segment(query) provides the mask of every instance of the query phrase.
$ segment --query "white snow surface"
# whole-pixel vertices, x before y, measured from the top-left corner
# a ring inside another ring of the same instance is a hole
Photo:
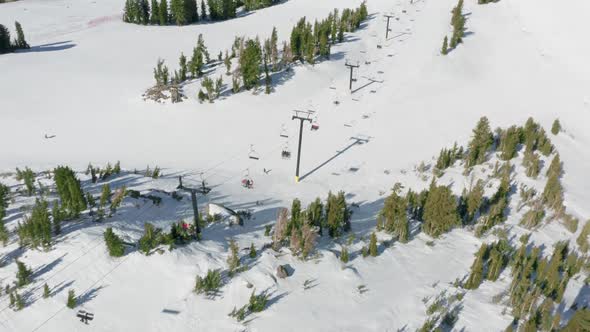
[[[31,51],[0,55],[0,170],[11,171],[17,166],[43,170],[62,164],[82,171],[90,161],[97,166],[120,160],[125,173],[109,180],[112,188],[122,186],[163,197],[161,206],[127,198],[114,217],[101,224],[86,219],[64,225],[64,233],[49,252],[19,249],[14,236],[9,246],[0,249],[3,259],[0,276],[3,285],[14,281],[16,256],[34,269],[35,282],[24,290],[27,307],[18,313],[8,308],[8,297],[0,296],[0,331],[379,331],[416,330],[427,317],[422,298],[435,296],[467,273],[481,242],[494,240],[494,235],[478,240],[469,229],[456,229],[429,245],[430,237],[417,233],[407,245],[395,242],[375,258],[362,259],[359,252],[373,228],[384,197],[396,181],[419,191],[430,183],[414,170],[423,159],[428,165],[441,148],[466,143],[479,117],[487,116],[495,128],[524,123],[530,115],[548,130],[554,118],[559,118],[565,131],[551,138],[564,164],[565,206],[581,223],[574,235],[558,223],[546,224],[533,232],[532,241],[550,248],[558,240],[575,238],[590,215],[590,151],[590,63],[590,43],[584,43],[590,30],[590,2],[583,0],[504,0],[483,6],[472,0],[465,1],[468,33],[463,43],[446,56],[439,55],[443,37],[451,33],[450,19],[455,0],[396,1],[368,0],[370,18],[358,32],[347,34],[347,41],[332,48],[332,58],[314,65],[295,65],[293,73],[276,76],[273,94],[244,92],[226,95],[212,104],[196,101],[197,81],[187,85],[188,100],[174,105],[143,101],[141,94],[154,83],[152,71],[159,57],[174,71],[181,51],[189,56],[201,32],[212,57],[230,48],[235,35],[268,38],[275,25],[282,42],[300,17],[323,19],[334,8],[358,7],[359,0],[291,0],[229,21],[178,27],[141,26],[123,23],[120,18],[124,0],[76,1],[50,0],[22,0],[0,5],[0,22],[11,28],[15,19],[23,25]],[[320,239],[318,256],[304,263],[288,253],[262,249],[248,270],[235,276],[214,300],[192,293],[196,276],[215,268],[226,268],[229,238],[236,239],[245,256],[251,243],[260,249],[271,239],[264,236],[264,226],[274,222],[278,207],[287,207],[296,196],[306,205],[318,196],[325,198],[329,191],[345,190],[349,202],[356,202],[351,229],[358,238],[350,248],[351,262],[343,265],[336,256],[345,240]],[[178,202],[152,189],[175,190],[178,175],[184,175],[185,185],[205,180],[214,190],[204,198],[199,197],[202,208],[210,201],[236,210],[251,209],[254,218],[241,227],[216,224],[205,228],[202,241],[166,253],[146,256],[134,251],[119,259],[109,258],[101,235],[109,225],[128,242],[140,238],[145,221],[166,229],[172,223],[192,216],[189,196]],[[491,299],[510,283],[506,271],[495,284],[487,281],[476,291],[468,291],[455,330],[502,331],[513,318]],[[302,182],[294,183],[298,123],[290,120],[294,109],[315,109],[320,130],[303,132]],[[247,317],[245,325],[226,315],[234,308],[246,304],[252,291],[246,284],[272,293],[267,310]],[[80,308],[96,313],[90,325],[82,325],[64,305],[70,288],[81,296]],[[34,199],[20,196],[11,204],[5,222],[12,231]],[[458,166],[447,171],[439,183],[451,184],[457,194],[469,183]],[[514,235],[528,232],[517,224],[524,211],[516,212],[518,194],[514,194],[507,224]],[[130,172],[148,165],[163,167],[164,176],[156,181]],[[561,310],[568,310],[584,283],[571,279]],[[360,62],[354,94],[349,91],[346,60]],[[522,175],[521,154],[516,162],[517,181],[542,190],[544,176],[534,181]],[[286,162],[280,155],[285,140],[279,136],[283,123],[287,127],[292,158]],[[271,277],[279,264],[289,264],[296,270],[290,278],[275,280]],[[384,41],[385,13],[395,14],[389,41]],[[86,175],[79,173],[86,190],[99,194],[102,183],[92,185]],[[250,191],[239,184],[246,171],[255,183]],[[53,289],[50,299],[41,299],[44,282]],[[260,161],[247,158],[251,143],[260,156]],[[8,176],[0,180],[16,189],[18,183]],[[355,144],[351,137],[369,139],[366,144]],[[223,75],[226,89],[231,89],[231,78]],[[383,81],[368,85],[367,77]],[[312,288],[304,289],[304,281],[311,280]],[[551,159],[544,159],[543,174]],[[379,240],[390,239],[380,232]]]

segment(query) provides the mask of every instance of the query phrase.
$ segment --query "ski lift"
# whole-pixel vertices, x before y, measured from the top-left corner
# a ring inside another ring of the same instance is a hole
[[[248,156],[250,159],[259,160],[259,156],[258,154],[254,149],[252,143],[250,146],[250,150]]]
[[[285,124],[282,124],[281,130],[280,137],[287,138],[289,137],[286,128]]]
[[[312,120],[311,129],[313,131],[315,131],[319,129],[319,125],[317,121],[317,116],[315,116],[313,122]]]
[[[252,189],[253,187],[253,181],[249,175],[249,169],[246,169],[244,176],[241,182],[242,186],[247,189]]]
[[[290,159],[291,155],[291,152],[289,148],[287,143],[286,142],[282,150],[281,155],[283,159]]]

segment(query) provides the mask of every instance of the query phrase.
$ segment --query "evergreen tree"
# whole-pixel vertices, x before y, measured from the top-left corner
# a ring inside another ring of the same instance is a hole
[[[540,172],[541,162],[539,157],[536,152],[531,151],[525,151],[524,157],[523,160],[523,166],[525,167],[527,176],[536,179]]]
[[[26,167],[25,168],[22,172],[19,168],[16,168],[16,179],[20,181],[22,180],[24,183],[26,191],[27,196],[32,196],[35,190],[35,174],[30,168]]]
[[[59,235],[61,232],[61,223],[64,219],[64,216],[58,203],[56,199],[53,204],[52,211],[51,216],[52,214],[53,231],[55,235]]]
[[[46,201],[37,199],[30,216],[25,218],[22,224],[19,224],[17,231],[20,243],[22,246],[29,244],[34,247],[42,246],[45,248],[49,248],[51,241],[52,227],[48,209],[48,205]]]
[[[240,70],[242,78],[243,86],[248,90],[257,87],[260,73],[260,65],[262,56],[261,52],[261,48],[259,42],[255,40],[250,39],[246,41],[244,51],[240,55],[239,64],[240,62]]]
[[[18,260],[16,260],[17,268],[16,276],[17,282],[17,287],[22,287],[29,284],[31,282],[30,277],[31,279],[32,272],[24,263]]]
[[[227,50],[226,49],[224,60],[224,64],[226,68],[226,75],[230,75],[231,67],[231,58],[230,58]]]
[[[338,237],[344,232],[350,231],[350,222],[351,212],[346,203],[344,192],[340,191],[337,195],[333,195],[330,191],[329,193],[325,209],[326,219],[326,227],[328,228],[328,232],[331,237]]]
[[[253,259],[254,258],[256,258],[257,254],[256,250],[253,243],[252,243],[250,247],[249,256],[249,257]]]
[[[23,30],[21,24],[17,21],[15,21],[15,26],[17,34],[17,38],[15,42],[15,47],[19,49],[29,49],[30,47],[26,41],[25,38]]]
[[[551,131],[553,135],[557,135],[561,130],[561,125],[559,119],[555,119],[552,125]]]
[[[279,61],[278,40],[278,34],[276,28],[277,27],[273,27],[270,40],[271,47],[271,51],[270,56],[273,69],[273,71],[277,71],[279,68],[278,69]]]
[[[186,24],[197,22],[199,19],[197,1],[195,0],[184,0],[185,10],[185,14]]]
[[[23,309],[25,304],[22,298],[18,293],[16,290],[14,296],[15,305],[15,309],[18,311]]]
[[[160,23],[159,18],[160,17],[159,12],[159,5],[157,1],[158,0],[151,0],[151,9],[150,24],[155,25]]]
[[[466,167],[471,167],[482,163],[485,161],[486,153],[492,145],[493,141],[493,136],[490,128],[488,119],[486,117],[482,117],[479,121],[476,127],[473,131],[473,135],[472,139],[469,144],[469,150],[466,157]]]
[[[556,155],[553,160],[547,172],[548,179],[545,187],[543,193],[543,202],[546,203],[549,208],[556,210],[560,210],[563,205],[563,188],[560,182],[560,177],[562,172],[561,167],[561,163],[558,155]]]
[[[0,183],[0,240],[4,246],[7,244],[9,236],[8,231],[5,226],[3,220],[6,215],[6,210],[9,204],[9,200],[10,188],[4,184]]]
[[[184,25],[187,23],[186,18],[186,8],[184,2],[184,0],[171,0],[170,3],[170,15],[172,19],[173,22],[177,25]]]
[[[154,78],[156,82],[156,86],[164,86],[168,85],[169,81],[169,72],[168,67],[164,65],[164,60],[160,59],[158,59],[156,68],[154,68]]]
[[[107,183],[102,186],[100,201],[100,206],[104,208],[104,206],[105,208],[109,202],[110,204],[111,199],[112,198],[110,198],[112,194],[111,192],[110,185]]]
[[[341,262],[346,263],[348,263],[349,259],[349,253],[347,248],[343,246],[340,254],[340,258]]]
[[[237,271],[240,266],[240,259],[238,255],[239,248],[235,240],[231,239],[230,242],[229,247],[230,251],[230,255],[227,260],[228,266],[228,268],[230,276],[237,272]]]
[[[448,53],[448,38],[446,35],[443,40],[443,46],[442,44],[441,54],[443,55],[447,55]]]
[[[384,230],[398,236],[399,241],[406,243],[408,241],[409,233],[409,225],[407,211],[407,206],[408,204],[405,198],[399,195],[399,188],[400,190],[402,185],[396,184],[390,196],[385,199],[384,206],[379,216],[382,221]]]
[[[49,298],[50,296],[50,290],[46,282],[43,287],[43,298]]]
[[[60,197],[62,203],[62,207],[68,212],[68,216],[77,217],[83,210],[87,209],[87,203],[81,187],[81,185],[74,172],[69,167],[59,166],[54,171],[54,175],[57,191]]]
[[[480,248],[476,255],[476,258],[474,262],[471,267],[471,272],[465,284],[465,289],[477,289],[483,280],[484,278],[484,264],[488,251],[488,246],[484,243]]]
[[[125,250],[122,239],[113,232],[111,227],[108,227],[104,233],[104,239],[110,256],[115,257],[120,257],[124,255]]]
[[[72,289],[71,288],[68,292],[68,295],[66,305],[68,308],[73,309],[77,304],[77,300],[75,295],[75,291]]]
[[[373,232],[370,237],[369,248],[369,253],[372,257],[376,257],[378,253],[377,241],[376,234]]]
[[[205,0],[201,0],[201,20],[206,20],[207,18],[207,13],[205,4]]]
[[[311,203],[308,207],[306,212],[306,216],[308,220],[309,224],[319,229],[319,233],[322,234],[322,230],[324,225],[323,205],[320,198],[316,198],[316,200]]]
[[[4,26],[5,25],[0,24],[0,54],[6,53],[11,51],[11,39],[9,30]]]
[[[469,222],[473,220],[478,212],[479,212],[482,206],[484,199],[484,182],[479,178],[474,187],[470,191],[467,197],[467,218]]]
[[[161,0],[160,5],[159,3],[158,17],[160,26],[161,25],[167,25],[169,22],[169,17],[167,0]]]
[[[265,92],[266,94],[270,94],[272,90],[272,79],[269,74],[269,70],[266,58],[265,57],[264,64],[265,82]]]
[[[424,209],[424,223],[422,227],[425,233],[435,238],[446,232],[450,231],[455,226],[460,225],[459,217],[457,213],[457,202],[450,189],[445,186],[437,186],[433,184],[428,194]]]
[[[501,159],[506,160],[510,160],[516,156],[518,144],[522,143],[521,142],[521,129],[515,126],[512,126],[502,133],[501,138],[500,148],[501,152]]]

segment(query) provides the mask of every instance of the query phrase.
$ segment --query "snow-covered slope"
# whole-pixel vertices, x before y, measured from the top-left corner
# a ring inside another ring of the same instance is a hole
[[[225,268],[229,238],[236,238],[242,249],[253,243],[259,248],[269,241],[262,226],[275,222],[277,207],[287,206],[298,196],[305,204],[332,191],[345,190],[350,201],[360,204],[353,216],[352,231],[359,237],[366,237],[375,227],[375,216],[383,204],[384,195],[396,181],[418,190],[430,184],[412,170],[424,159],[427,163],[443,147],[466,143],[477,120],[486,115],[494,127],[521,124],[531,115],[546,128],[558,117],[566,131],[551,137],[564,163],[565,204],[569,212],[583,221],[590,218],[590,162],[588,125],[590,117],[590,47],[587,42],[589,2],[582,0],[504,0],[483,6],[473,0],[465,1],[468,33],[463,42],[447,56],[439,55],[444,35],[450,35],[450,19],[455,0],[392,1],[368,0],[370,18],[360,30],[332,49],[332,59],[312,66],[300,65],[276,84],[271,95],[243,92],[201,105],[195,98],[196,85],[187,87],[189,100],[178,104],[159,104],[142,100],[141,95],[153,82],[152,69],[160,57],[175,69],[181,51],[189,55],[201,32],[212,56],[231,47],[235,35],[269,37],[274,25],[283,41],[299,18],[322,19],[334,8],[357,7],[360,0],[291,0],[230,21],[181,27],[155,27],[124,24],[120,19],[123,0],[79,1],[22,0],[0,5],[0,23],[10,26],[15,19],[23,25],[31,51],[0,55],[0,169],[11,171],[15,166],[44,170],[63,163],[82,171],[89,162],[101,165],[118,160],[128,171],[156,165],[164,168],[164,178],[155,181],[129,172],[110,181],[113,188],[125,184],[137,190],[173,190],[181,173],[187,181],[205,181],[215,189],[198,203],[216,202],[234,209],[252,209],[255,218],[242,228],[217,225],[206,228],[203,241],[162,255],[143,256],[136,251],[116,260],[106,254],[102,236],[105,227],[112,226],[131,241],[138,239],[147,221],[163,228],[182,218],[190,219],[192,211],[187,197],[179,202],[165,196],[160,207],[129,202],[105,225],[84,221],[64,227],[64,235],[49,252],[18,249],[15,242],[0,250],[6,263],[16,256],[37,270],[26,309],[17,313],[7,308],[7,296],[0,297],[0,330],[189,331],[287,330],[344,331],[416,330],[427,317],[422,298],[435,296],[451,282],[465,275],[481,242],[469,230],[454,230],[430,247],[428,237],[421,233],[407,244],[396,243],[374,259],[355,258],[344,268],[337,258],[340,245],[323,237],[318,257],[307,262],[266,249],[249,270],[236,276],[214,301],[192,293],[195,277],[212,268]],[[468,293],[456,328],[471,331],[503,331],[512,317],[489,299],[509,282],[505,278]],[[297,123],[291,119],[293,109],[314,109],[321,130],[303,132],[302,181],[294,184]],[[245,326],[226,316],[233,309],[246,303],[251,292],[245,285],[272,292],[270,306]],[[82,294],[82,307],[96,313],[95,321],[84,327],[64,305],[69,287]],[[533,241],[550,246],[559,239],[575,237],[558,224],[550,224],[534,232]],[[19,208],[34,202],[31,198],[17,197],[5,221],[12,230],[23,215]],[[459,166],[441,179],[459,194],[466,181]],[[349,92],[346,60],[361,62],[354,93]],[[295,267],[294,276],[275,282],[271,276],[279,263]],[[288,129],[292,160],[280,158],[285,141],[279,136],[283,123]],[[2,284],[13,281],[16,265],[10,264],[0,268]],[[384,41],[385,13],[393,13],[391,39]],[[573,281],[565,302],[570,305],[582,283]],[[250,191],[239,184],[246,171],[256,183]],[[44,282],[54,288],[55,295],[46,300],[40,298]],[[247,158],[251,143],[262,158],[257,161]],[[89,190],[97,194],[101,189],[80,174]],[[521,215],[514,213],[506,223],[517,225]],[[368,139],[366,144],[353,144],[352,136]],[[351,251],[359,251],[364,242],[356,241]],[[5,178],[1,182],[16,186],[15,179]],[[316,286],[304,290],[306,279]],[[368,292],[358,292],[359,285],[366,285]],[[224,76],[228,90],[232,79]],[[383,82],[370,84],[369,77]]]

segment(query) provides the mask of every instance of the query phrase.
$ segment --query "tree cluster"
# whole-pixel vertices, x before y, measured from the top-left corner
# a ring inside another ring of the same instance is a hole
[[[471,271],[469,276],[464,285],[464,288],[469,289],[477,289],[484,280],[496,281],[500,274],[508,264],[512,251],[512,249],[506,240],[501,240],[490,245],[483,243],[477,253],[474,262],[471,267]]]
[[[382,229],[398,237],[399,241],[406,243],[409,239],[409,217],[408,208],[409,210],[408,198],[400,195],[401,185],[396,184],[393,189],[391,194],[385,199],[383,207],[378,216],[378,229]]]
[[[17,20],[15,23],[15,27],[17,35],[15,39],[11,41],[10,32],[4,25],[0,24],[0,54],[12,52],[19,49],[29,49],[30,47],[26,41],[22,27],[20,23]]]
[[[449,231],[453,228],[461,224],[458,212],[457,200],[448,187],[444,186],[437,186],[434,181],[433,181],[430,187],[424,207],[424,214],[423,216],[424,222],[421,229],[427,234],[435,238]]]
[[[571,277],[580,271],[584,261],[575,252],[571,252],[567,242],[558,242],[554,247],[553,254],[547,258],[542,258],[540,247],[527,248],[527,239],[522,239],[523,244],[513,256],[511,262],[513,279],[509,289],[510,301],[515,322],[522,321],[522,327],[527,331],[550,330],[555,327],[554,322],[553,307],[562,300],[564,292]]]
[[[444,148],[440,151],[435,167],[435,174],[439,177],[443,175],[443,171],[454,164],[455,161],[463,159],[464,152],[462,147],[458,147],[456,143],[455,143],[452,148],[448,149]]]
[[[48,209],[48,205],[46,201],[37,199],[30,216],[25,217],[22,223],[18,223],[17,232],[21,246],[30,245],[36,248],[40,246],[47,248],[50,246],[52,237],[52,225]]]
[[[16,171],[16,180],[24,182],[26,193],[29,196],[33,195],[35,191],[35,178],[36,174],[29,168],[27,167],[26,166],[24,170],[20,170],[17,166]]]

